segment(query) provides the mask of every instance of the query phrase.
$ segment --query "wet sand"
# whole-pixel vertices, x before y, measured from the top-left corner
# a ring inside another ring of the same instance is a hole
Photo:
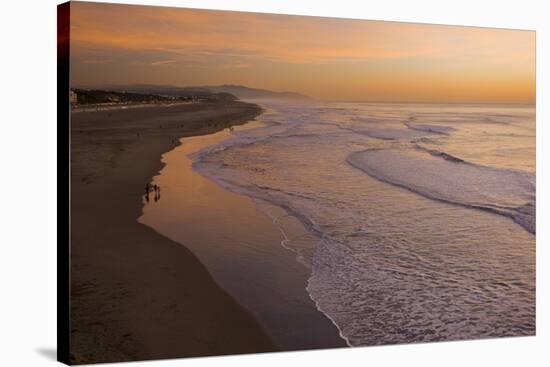
[[[144,214],[139,221],[189,248],[208,269],[216,281],[253,314],[277,345],[284,350],[291,350],[344,347],[346,343],[339,335],[339,331],[329,318],[319,311],[306,290],[311,271],[310,267],[298,261],[296,253],[284,247],[284,241],[300,242],[302,247],[314,249],[319,239],[308,232],[300,222],[281,208],[228,191],[193,169],[190,155],[232,137],[228,129],[211,135],[182,138],[182,145],[163,155],[162,160],[166,165],[152,182],[161,186],[160,200],[151,194],[149,202],[145,202]],[[252,122],[235,130],[246,129],[261,124]]]
[[[259,106],[238,102],[210,102],[190,105],[76,113],[71,116],[71,354],[72,363],[89,363],[263,352],[274,351],[278,349],[256,319],[215,283],[206,269],[188,249],[136,221],[142,213],[142,196],[145,184],[162,169],[161,155],[177,146],[181,137],[211,133],[232,125],[247,122],[261,112]]]

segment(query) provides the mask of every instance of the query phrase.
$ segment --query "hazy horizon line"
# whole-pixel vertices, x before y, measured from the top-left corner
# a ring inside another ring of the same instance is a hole
[[[145,86],[152,87],[175,88],[179,88],[183,89],[188,88],[202,88],[226,86],[241,87],[278,93],[292,93],[304,96],[313,101],[328,102],[353,103],[373,103],[418,104],[450,104],[495,105],[508,105],[531,106],[536,106],[536,101],[532,102],[503,102],[471,101],[433,101],[411,100],[361,100],[316,98],[302,93],[290,90],[275,90],[263,87],[253,87],[245,85],[232,83],[224,83],[209,85],[184,85],[166,84],[144,83],[135,83],[131,84],[117,84],[79,85],[71,86],[71,88],[92,90],[91,89],[103,90],[107,91],[111,87],[121,88],[126,87]]]

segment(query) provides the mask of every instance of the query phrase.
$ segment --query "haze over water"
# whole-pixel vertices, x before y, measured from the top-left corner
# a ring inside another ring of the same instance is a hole
[[[299,219],[319,241],[284,240],[284,246],[297,252],[296,259],[312,272],[306,288],[322,312],[331,317],[351,346],[516,335],[532,335],[535,331],[535,108],[523,106],[315,102],[307,103],[288,103],[265,101],[261,103],[268,111],[257,119],[263,123],[261,127],[236,131],[233,138],[194,154],[194,169],[232,191],[280,206]]]

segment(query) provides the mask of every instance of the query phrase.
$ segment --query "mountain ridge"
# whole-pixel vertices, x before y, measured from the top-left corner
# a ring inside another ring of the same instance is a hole
[[[120,92],[126,92],[162,95],[177,97],[187,96],[196,94],[221,93],[229,93],[240,99],[270,99],[307,100],[311,98],[297,92],[283,91],[275,91],[232,84],[195,86],[186,86],[186,87],[170,85],[140,84],[134,84],[132,85],[111,85],[88,87],[78,87],[82,89],[95,89],[110,90]]]

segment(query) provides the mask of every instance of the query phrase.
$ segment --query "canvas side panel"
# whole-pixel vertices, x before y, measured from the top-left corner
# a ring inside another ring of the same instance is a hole
[[[70,352],[70,231],[69,163],[70,159],[69,153],[70,125],[70,103],[69,99],[70,81],[70,2],[58,5],[57,11],[57,148],[57,159],[58,163],[57,174],[58,205],[57,232],[58,239],[57,246],[57,360],[69,365]]]

